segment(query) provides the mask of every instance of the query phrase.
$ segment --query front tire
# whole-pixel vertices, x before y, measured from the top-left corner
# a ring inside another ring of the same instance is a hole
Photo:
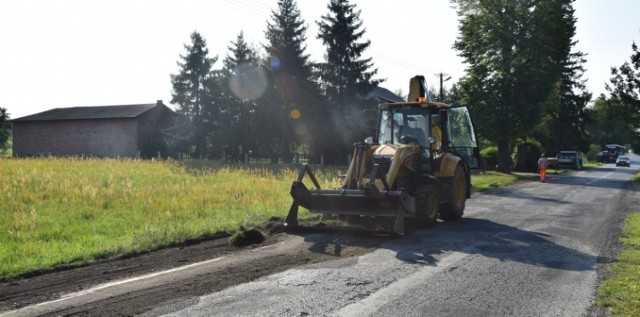
[[[448,200],[441,209],[439,213],[441,220],[453,220],[460,219],[464,212],[467,195],[467,178],[462,165],[457,165],[452,182],[450,187]]]
[[[438,213],[439,201],[438,189],[435,186],[428,184],[418,186],[414,194],[416,213],[416,226],[422,228],[431,227],[436,222]]]

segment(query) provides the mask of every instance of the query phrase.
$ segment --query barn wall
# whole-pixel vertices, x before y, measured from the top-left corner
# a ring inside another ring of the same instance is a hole
[[[102,157],[138,157],[137,134],[137,123],[135,119],[97,119],[95,120],[72,120],[50,121],[13,122],[13,150],[14,156],[31,156],[50,155],[71,156],[82,155]]]
[[[167,157],[168,153],[168,147],[165,138],[165,130],[173,125],[173,118],[174,114],[170,109],[163,105],[161,105],[146,112],[138,117],[138,144],[141,156],[145,158],[154,157],[160,154],[161,157]]]

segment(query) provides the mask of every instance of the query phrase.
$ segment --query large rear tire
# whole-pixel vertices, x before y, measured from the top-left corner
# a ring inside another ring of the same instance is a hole
[[[439,201],[438,189],[434,185],[425,184],[426,185],[421,185],[415,190],[414,195],[416,211],[415,226],[422,228],[431,227],[436,222],[438,213]]]
[[[442,220],[453,220],[460,219],[464,212],[467,194],[467,178],[464,169],[460,164],[456,168],[450,188],[448,201],[444,204],[439,212],[439,215]]]

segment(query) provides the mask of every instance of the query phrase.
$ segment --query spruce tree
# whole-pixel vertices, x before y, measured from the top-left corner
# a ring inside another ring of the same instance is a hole
[[[373,65],[371,58],[362,58],[363,53],[372,43],[368,40],[362,40],[365,32],[360,19],[360,11],[347,0],[331,0],[328,5],[329,13],[322,16],[320,21],[318,21],[319,31],[317,38],[321,40],[326,47],[325,60],[320,66],[320,76],[323,89],[328,102],[327,109],[330,113],[331,122],[334,126],[329,140],[342,140],[341,144],[327,144],[326,149],[335,149],[333,155],[337,159],[350,152],[353,142],[361,141],[368,131],[360,129],[358,125],[348,125],[361,116],[361,110],[374,105],[371,101],[367,100],[369,95],[383,80],[374,78],[377,72]]]
[[[211,96],[206,96],[216,91],[215,82],[212,78],[212,67],[218,57],[209,58],[206,42],[198,32],[192,32],[191,37],[191,45],[185,44],[186,54],[180,56],[181,61],[177,63],[180,68],[179,73],[170,75],[172,86],[172,98],[171,103],[178,104],[178,112],[181,116],[181,125],[177,126],[173,137],[181,143],[180,149],[198,157],[207,154],[207,135],[210,129],[210,116],[216,111],[210,108],[212,100]]]
[[[328,100],[336,108],[344,107],[351,102],[361,100],[367,97],[383,80],[373,78],[378,70],[373,68],[372,58],[362,58],[362,54],[371,44],[369,40],[361,41],[365,31],[362,27],[362,22],[359,17],[360,11],[355,9],[355,4],[350,4],[348,0],[331,0],[328,5],[329,13],[322,16],[318,23],[319,31],[317,38],[321,40],[326,47],[325,62],[321,66],[321,72],[322,80]]]
[[[222,89],[225,100],[225,108],[230,116],[226,122],[228,126],[225,139],[231,155],[241,161],[245,154],[249,152],[251,147],[255,147],[261,134],[260,132],[261,118],[256,115],[257,108],[256,101],[263,96],[266,85],[266,79],[256,50],[251,48],[244,38],[244,33],[240,32],[235,41],[228,47],[229,51],[223,62],[224,66],[222,70],[223,82]]]
[[[277,156],[289,162],[292,147],[308,144],[312,147],[317,135],[316,131],[317,127],[319,111],[323,103],[317,83],[313,79],[313,66],[306,51],[306,27],[295,1],[291,0],[278,0],[278,11],[273,11],[265,33],[268,42],[265,46],[269,63],[268,74],[271,84],[264,100],[271,111],[272,115],[268,120],[280,130],[272,139],[273,144],[278,150]]]

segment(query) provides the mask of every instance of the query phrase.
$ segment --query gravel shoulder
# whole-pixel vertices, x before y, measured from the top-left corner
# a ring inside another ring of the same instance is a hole
[[[273,230],[262,243],[241,247],[235,247],[229,244],[229,236],[223,235],[195,241],[139,255],[113,260],[97,262],[74,268],[55,268],[50,272],[41,272],[29,277],[23,277],[0,282],[0,315],[32,315],[45,316],[118,316],[139,314],[161,305],[165,305],[222,290],[231,286],[244,283],[301,265],[362,255],[375,250],[378,245],[391,238],[387,236],[341,231],[329,235],[314,231],[285,233]],[[54,301],[81,292],[92,292],[92,288],[146,274],[193,265],[200,262],[224,258],[212,269],[206,272],[186,274],[168,284],[156,285],[92,301],[48,311],[27,310],[37,304]],[[260,250],[259,255],[247,256]]]

